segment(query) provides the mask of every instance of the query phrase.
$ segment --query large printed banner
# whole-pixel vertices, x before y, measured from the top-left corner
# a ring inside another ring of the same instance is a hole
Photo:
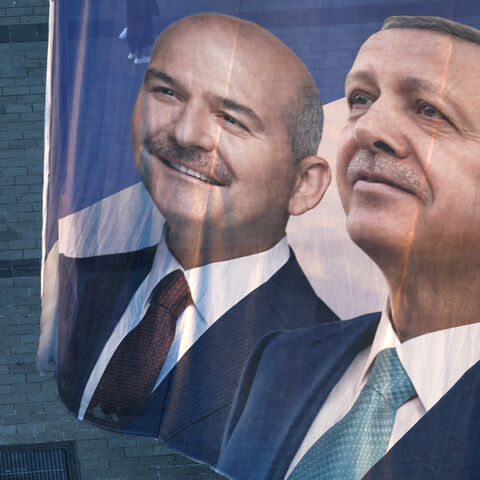
[[[477,312],[480,227],[477,200],[480,187],[480,31],[480,4],[473,0],[390,1],[142,0],[55,0],[51,4],[47,90],[41,334],[37,362],[41,372],[55,361],[60,398],[72,414],[103,429],[160,438],[179,452],[210,465],[233,479],[384,478],[478,478],[480,438],[476,364],[480,358]],[[393,400],[384,407],[362,387]],[[376,430],[359,429],[363,418]],[[390,379],[377,388],[375,376]],[[405,398],[392,388],[401,383]]]

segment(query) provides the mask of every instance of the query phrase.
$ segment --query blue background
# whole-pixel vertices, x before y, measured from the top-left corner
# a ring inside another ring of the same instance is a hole
[[[126,4],[121,0],[62,0],[56,2],[53,53],[51,144],[50,155],[50,181],[48,202],[49,214],[47,224],[47,253],[57,238],[56,219],[77,211],[107,196],[117,192],[139,181],[132,159],[130,143],[130,116],[146,65],[135,65],[127,59],[128,49],[126,41],[119,40],[118,35],[126,25]],[[343,96],[343,82],[361,44],[373,33],[379,30],[384,19],[391,15],[437,15],[480,27],[480,2],[476,0],[435,0],[415,2],[402,0],[299,0],[295,1],[243,0],[157,0],[161,15],[154,18],[154,31],[157,36],[163,29],[183,16],[201,12],[215,12],[235,15],[255,22],[268,29],[288,45],[302,59],[313,75],[325,104]]]

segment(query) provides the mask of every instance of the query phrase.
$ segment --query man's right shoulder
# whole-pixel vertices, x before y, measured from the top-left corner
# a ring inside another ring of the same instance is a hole
[[[298,329],[277,331],[265,336],[258,344],[250,356],[243,374],[242,384],[246,392],[250,392],[255,383],[259,392],[272,387],[274,392],[277,388],[277,383],[284,383],[286,379],[294,379],[298,383],[310,384],[312,377],[318,376],[318,369],[324,370],[331,373],[341,365],[347,365],[351,362],[355,355],[368,346],[373,340],[380,317],[380,312],[361,316],[350,320],[331,322]]]
[[[299,349],[305,352],[311,350],[317,351],[319,345],[326,343],[333,349],[337,345],[345,348],[349,343],[353,347],[358,344],[362,345],[370,340],[374,334],[378,324],[381,314],[380,312],[367,314],[348,320],[325,323],[309,327],[292,330],[275,332],[267,336],[257,345],[256,353],[270,359],[275,356],[275,352],[282,352],[287,356],[290,351],[299,353]]]
[[[74,267],[76,271],[80,273],[117,272],[123,272],[133,270],[150,270],[154,258],[157,244],[140,250],[104,255],[76,258],[67,256],[60,254],[60,262],[65,266]]]

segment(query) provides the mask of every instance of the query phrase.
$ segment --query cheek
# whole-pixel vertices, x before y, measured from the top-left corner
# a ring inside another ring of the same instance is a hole
[[[440,233],[444,232],[450,235],[455,234],[460,238],[465,235],[465,243],[468,238],[474,239],[479,246],[480,238],[480,190],[478,186],[480,185],[480,179],[475,177],[475,173],[470,169],[469,175],[464,172],[450,172],[443,177],[441,185],[439,181],[434,185],[437,187],[434,191],[433,215],[435,226]],[[457,242],[461,245],[462,241]]]
[[[139,144],[143,144],[146,138],[156,138],[163,135],[167,128],[173,121],[171,109],[167,108],[150,96],[141,92],[135,104],[132,114],[132,125],[131,129],[132,137],[132,144],[137,148]]]
[[[145,151],[141,148],[134,153],[134,160],[136,169],[139,175],[147,190],[151,192],[152,182],[152,178],[154,177],[154,173],[152,171],[152,167],[150,164],[150,160],[147,155]]]
[[[138,156],[140,152],[145,139],[148,128],[147,122],[145,117],[145,110],[142,104],[141,97],[139,97],[135,105],[132,115],[131,132],[132,148],[136,162]]]
[[[233,171],[238,181],[244,188],[253,189],[266,186],[276,173],[276,166],[275,158],[269,148],[259,142],[255,139],[249,139],[234,137],[227,133],[221,133],[219,141],[218,152],[219,158],[227,164]]]
[[[349,164],[355,152],[358,148],[358,146],[352,137],[348,133],[346,128],[342,133],[339,141],[339,145],[337,155],[336,177],[338,190],[345,210],[347,210],[352,193],[352,186],[347,183],[346,178],[346,172]]]
[[[294,160],[289,156],[285,157],[278,154],[270,157],[270,161],[265,161],[261,169],[258,168],[254,175],[254,181],[258,189],[262,189],[265,196],[269,197],[272,203],[276,203],[283,204],[290,195],[295,183],[296,177],[296,169],[294,166]]]

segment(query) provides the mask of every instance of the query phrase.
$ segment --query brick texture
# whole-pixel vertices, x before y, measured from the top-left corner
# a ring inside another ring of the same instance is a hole
[[[39,330],[40,298],[41,217],[42,203],[44,102],[48,20],[48,0],[0,0],[0,445],[68,440],[75,443],[82,480],[165,479],[213,480],[223,478],[204,466],[176,454],[156,439],[121,435],[101,430],[79,421],[70,415],[59,400],[53,370],[43,377],[37,373],[35,361]]]

